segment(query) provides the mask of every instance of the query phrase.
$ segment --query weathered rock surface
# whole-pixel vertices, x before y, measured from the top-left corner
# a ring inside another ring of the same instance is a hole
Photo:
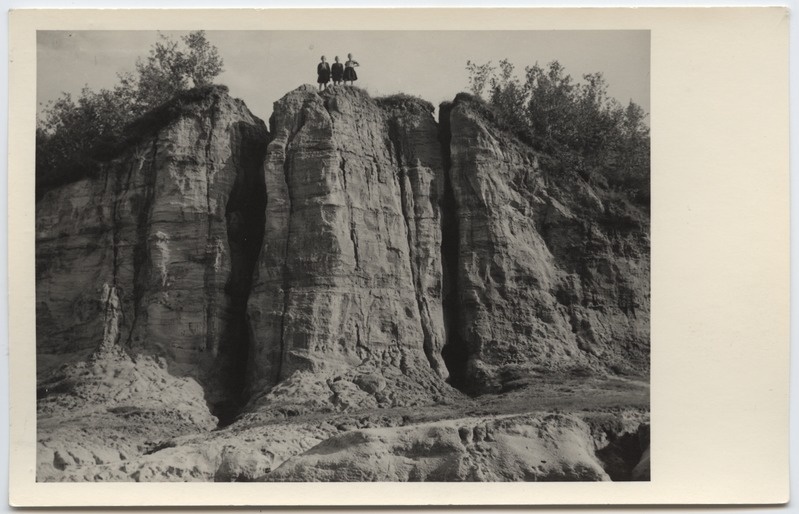
[[[641,479],[636,473],[649,474],[648,452],[641,432],[649,416],[638,409],[604,412],[567,414],[537,411],[522,415],[500,414],[449,418],[445,413],[442,420],[424,422],[392,409],[367,411],[351,416],[332,416],[325,420],[309,418],[267,423],[238,422],[219,431],[187,433],[179,437],[159,438],[154,434],[136,443],[134,430],[111,432],[107,419],[101,418],[103,428],[95,434],[88,424],[77,430],[74,421],[40,445],[39,480],[71,481],[353,481],[596,481]],[[81,441],[81,446],[57,440],[67,434]],[[103,438],[118,440],[114,448],[102,444]]]
[[[253,267],[262,236],[264,195],[261,168],[268,133],[263,123],[252,116],[242,102],[217,89],[154,132],[107,165],[98,179],[86,179],[46,193],[37,204],[37,350],[40,373],[65,360],[86,358],[103,339],[105,291],[116,290],[119,306],[118,330],[112,342],[132,353],[144,353],[166,358],[171,374],[195,377],[204,384],[211,402],[219,401],[233,389],[244,386],[234,381],[244,373],[233,365],[247,348],[243,306],[249,293]]]
[[[39,387],[37,426],[39,432],[37,456],[37,480],[79,480],[104,479],[99,466],[124,466],[127,460],[150,452],[180,435],[206,433],[217,426],[217,419],[209,412],[202,389],[194,379],[175,377],[168,373],[165,359],[142,355],[135,360],[118,348],[99,350],[88,360],[67,364],[51,372]],[[76,469],[83,478],[71,477]]]
[[[363,406],[391,406],[433,402],[454,392],[441,380],[448,375],[440,354],[444,343],[441,290],[439,199],[443,190],[443,171],[438,133],[431,106],[412,101],[411,109],[383,108],[357,88],[332,88],[322,96],[309,86],[291,92],[275,104],[271,127],[272,137],[264,166],[267,196],[264,244],[249,305],[253,337],[251,373],[255,391],[272,391],[256,401],[258,408],[291,409],[285,403],[312,404],[312,410],[345,407],[351,403]],[[381,375],[389,386],[362,386],[366,375]]]
[[[94,177],[45,192],[36,205],[39,480],[608,480],[649,479],[646,384],[649,362],[649,216],[647,207],[499,131],[478,103],[464,96],[441,106],[438,124],[429,103],[403,96],[375,100],[355,87],[332,87],[322,94],[305,85],[276,102],[269,129],[221,88],[176,109]],[[635,406],[632,413],[547,414],[559,402],[574,411]],[[540,393],[527,402],[528,390]]]
[[[41,481],[160,481],[173,482],[196,481],[252,481],[274,469],[291,457],[308,450],[338,432],[335,427],[320,423],[298,424],[274,424],[244,427],[236,425],[222,431],[197,433],[185,432],[180,436],[169,437],[164,431],[135,440],[136,433],[119,427],[115,433],[105,427],[109,421],[101,418],[103,428],[96,432],[88,424],[78,431],[73,423],[63,430],[52,432],[44,442],[40,442],[37,479]]]
[[[499,390],[507,383],[533,372],[581,368],[642,373],[648,371],[649,339],[649,213],[633,204],[620,193],[588,183],[576,169],[565,169],[557,159],[537,153],[492,125],[480,111],[480,105],[461,94],[453,104],[442,105],[442,131],[449,138],[448,175],[452,193],[452,223],[444,253],[449,256],[450,330],[446,352],[455,383],[470,391]]]
[[[595,447],[588,425],[576,418],[561,415],[535,416],[529,415],[487,420],[470,418],[398,428],[380,428],[350,431],[330,438],[311,449],[287,461],[261,479],[269,481],[610,481],[594,453]]]

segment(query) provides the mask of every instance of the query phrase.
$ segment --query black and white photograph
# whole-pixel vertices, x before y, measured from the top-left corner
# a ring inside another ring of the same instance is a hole
[[[184,31],[37,31],[35,256],[36,260],[36,481],[395,482],[649,481],[650,261],[650,33],[646,30],[566,31]]]
[[[788,12],[787,8],[410,8],[316,9],[16,9],[8,13],[8,156],[7,205],[7,251],[8,313],[8,488],[11,507],[164,509],[187,508],[539,507],[547,509],[717,505],[786,505],[790,496],[790,285]]]

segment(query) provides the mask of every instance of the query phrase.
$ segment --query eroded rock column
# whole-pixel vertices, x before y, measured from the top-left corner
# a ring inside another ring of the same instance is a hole
[[[258,274],[249,305],[255,340],[252,371],[256,389],[266,390],[298,373],[314,374],[307,380],[319,380],[325,376],[341,376],[358,382],[360,374],[376,372],[387,379],[386,401],[417,401],[419,391],[446,386],[440,376],[446,374],[439,357],[443,341],[443,321],[441,313],[440,233],[437,206],[442,174],[435,122],[430,113],[399,119],[356,88],[332,88],[322,96],[310,87],[301,87],[277,102],[271,122],[274,139],[270,144],[264,166],[267,193],[266,230]],[[398,380],[409,390],[417,390],[403,399],[395,386]]]

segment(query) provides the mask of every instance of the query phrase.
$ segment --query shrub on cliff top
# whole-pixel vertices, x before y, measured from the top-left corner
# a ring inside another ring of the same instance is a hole
[[[401,93],[391,95],[375,98],[375,102],[383,109],[388,110],[400,109],[406,112],[413,112],[427,114],[433,113],[435,108],[433,104],[419,97]]]
[[[526,67],[522,80],[516,75],[514,65],[507,60],[501,60],[497,68],[490,62],[479,65],[467,60],[470,89],[474,96],[460,99],[472,100],[474,106],[499,127],[512,132],[535,148],[559,159],[586,176],[593,176],[612,185],[637,190],[648,189],[650,168],[649,163],[650,142],[649,129],[645,122],[646,112],[632,101],[625,107],[607,95],[607,84],[601,73],[585,74],[582,82],[576,82],[558,61],[552,61],[545,69],[537,64]]]
[[[164,120],[171,120],[186,105],[209,94],[211,81],[222,71],[223,62],[216,48],[207,41],[203,31],[195,31],[175,41],[163,35],[152,47],[147,58],[136,62],[136,75],[129,73],[120,74],[118,84],[112,89],[102,89],[97,92],[85,87],[75,100],[68,92],[46,106],[41,118],[37,120],[36,141],[36,184],[38,197],[48,189],[90,176],[96,172],[100,162],[114,156],[122,148],[150,127],[163,126]]]

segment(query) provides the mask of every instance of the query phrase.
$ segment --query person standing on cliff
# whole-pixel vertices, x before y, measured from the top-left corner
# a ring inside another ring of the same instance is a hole
[[[339,57],[335,55],[335,61],[332,67],[332,80],[335,86],[341,83],[344,73],[344,68],[343,64],[339,62]]]
[[[318,80],[317,78],[318,85],[320,91],[327,88],[326,87],[330,80],[330,76],[331,72],[329,63],[326,62],[325,56],[321,56],[321,61],[317,67]]]
[[[343,78],[345,85],[348,80],[351,86],[354,82],[358,78],[354,68],[359,66],[359,63],[352,58],[352,53],[348,54],[348,60],[345,62],[345,66]]]

